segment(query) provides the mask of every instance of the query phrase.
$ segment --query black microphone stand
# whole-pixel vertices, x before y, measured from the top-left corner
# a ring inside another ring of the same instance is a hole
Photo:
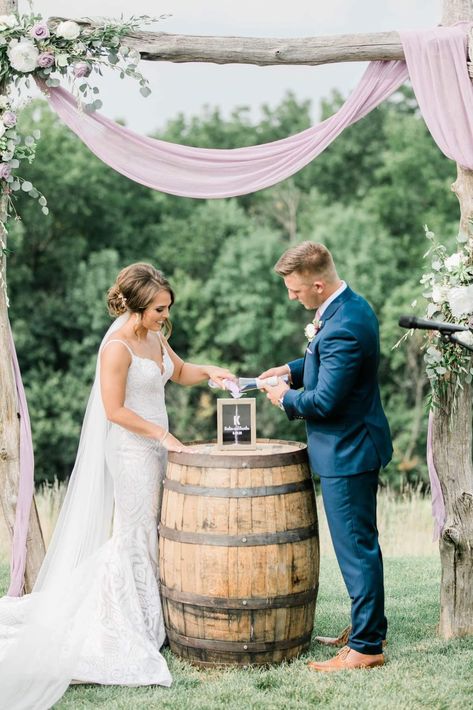
[[[453,333],[444,331],[443,330],[439,330],[441,336],[444,342],[449,342],[461,346],[468,351],[473,352],[473,345],[470,345],[464,342],[459,338],[457,333]]]

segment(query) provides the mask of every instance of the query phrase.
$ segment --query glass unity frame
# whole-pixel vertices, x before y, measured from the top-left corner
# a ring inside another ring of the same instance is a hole
[[[254,398],[242,399],[229,399],[219,398],[217,401],[217,448],[228,450],[235,449],[256,449],[256,401]]]

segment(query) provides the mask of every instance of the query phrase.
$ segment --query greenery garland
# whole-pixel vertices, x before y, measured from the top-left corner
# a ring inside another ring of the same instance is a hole
[[[59,87],[62,78],[67,78],[81,108],[87,112],[92,112],[102,107],[98,89],[93,80],[94,76],[101,75],[104,68],[118,71],[120,78],[130,77],[139,82],[140,92],[146,98],[151,92],[147,80],[138,69],[140,54],[123,43],[124,37],[146,25],[166,17],[133,16],[129,19],[118,22],[104,21],[99,24],[78,23],[73,21],[47,22],[38,14],[11,14],[0,16],[0,135],[0,260],[8,255],[9,251],[6,246],[7,223],[12,217],[19,219],[15,206],[15,194],[21,191],[36,199],[45,215],[49,212],[46,197],[19,173],[23,160],[31,163],[34,159],[40,131],[33,131],[31,135],[21,135],[17,125],[17,117],[33,84],[31,80],[38,80],[46,87]],[[0,286],[5,287],[0,270]]]
[[[459,234],[457,238],[457,251],[450,255],[446,247],[438,241],[434,233],[425,226],[425,235],[430,242],[430,246],[423,258],[430,259],[430,268],[422,277],[420,282],[425,289],[422,295],[427,302],[425,314],[428,319],[467,326],[473,328],[473,244],[465,234]],[[442,408],[448,415],[455,413],[459,389],[473,381],[473,363],[471,353],[460,345],[451,342],[438,331],[426,331],[424,338],[424,357],[427,375],[431,386],[429,401],[430,408]],[[457,337],[468,345],[473,346],[473,333],[465,331],[457,333]],[[414,332],[410,331],[400,340],[398,344]],[[413,307],[417,306],[417,300],[412,303]]]

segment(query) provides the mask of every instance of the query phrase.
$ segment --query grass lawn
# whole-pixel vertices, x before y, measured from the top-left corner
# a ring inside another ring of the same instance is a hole
[[[388,636],[387,666],[369,671],[354,671],[330,675],[319,675],[306,669],[306,659],[327,659],[333,652],[314,643],[306,656],[291,663],[268,669],[256,669],[200,671],[165,652],[174,680],[170,689],[156,687],[130,688],[87,686],[72,686],[55,708],[93,708],[138,710],[152,708],[167,710],[303,710],[315,707],[361,710],[428,708],[432,710],[446,710],[471,707],[473,703],[473,639],[446,642],[435,636],[439,610],[439,562],[436,556],[414,558],[388,558],[385,564],[386,574],[387,614],[390,624]],[[348,623],[348,601],[336,563],[333,559],[323,558],[315,630],[318,635],[332,635]],[[3,565],[0,591],[5,592],[8,571]]]

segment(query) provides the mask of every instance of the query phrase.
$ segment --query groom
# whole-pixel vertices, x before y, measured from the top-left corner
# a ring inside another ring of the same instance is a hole
[[[264,388],[270,401],[285,411],[289,419],[304,419],[306,423],[309,459],[312,471],[320,476],[323,501],[336,556],[351,600],[351,630],[347,643],[334,658],[324,662],[309,662],[311,670],[325,672],[384,665],[383,642],[386,637],[387,623],[384,613],[383,565],[376,522],[376,500],[379,468],[387,465],[393,453],[389,426],[381,405],[377,374],[379,359],[379,334],[376,316],[367,301],[355,293],[339,278],[330,251],[321,244],[305,241],[286,251],[275,265],[275,271],[283,277],[290,300],[297,300],[308,310],[316,310],[315,319],[305,330],[310,341],[304,357],[266,371],[260,377],[289,375],[290,387],[284,383]]]

